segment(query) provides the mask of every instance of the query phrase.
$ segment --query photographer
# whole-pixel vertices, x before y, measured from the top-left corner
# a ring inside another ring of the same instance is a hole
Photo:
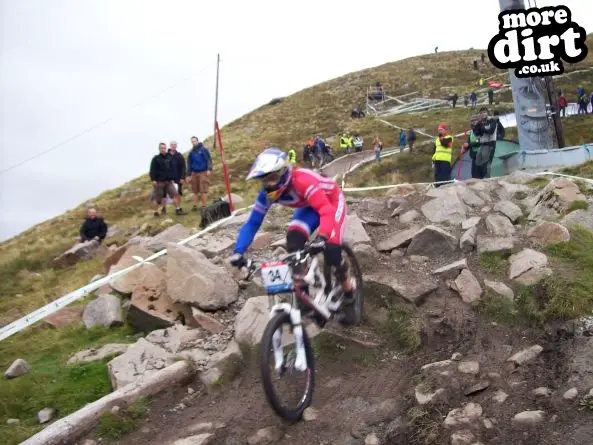
[[[476,123],[472,125],[472,131],[476,137],[479,143],[479,148],[476,154],[475,163],[476,174],[479,179],[490,178],[490,168],[495,152],[497,136],[498,117],[489,117],[487,108],[483,107],[480,111],[478,119]]]

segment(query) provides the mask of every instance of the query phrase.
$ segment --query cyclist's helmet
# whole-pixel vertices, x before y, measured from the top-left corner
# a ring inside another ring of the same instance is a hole
[[[258,155],[245,180],[260,179],[267,194],[268,199],[272,202],[277,201],[287,187],[290,181],[292,173],[292,166],[288,161],[288,157],[285,152],[275,147],[271,147],[266,149]]]

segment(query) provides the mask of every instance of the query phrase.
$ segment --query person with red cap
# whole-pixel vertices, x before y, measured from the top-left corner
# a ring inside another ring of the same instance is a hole
[[[435,172],[435,182],[451,181],[451,172],[452,154],[453,138],[449,134],[449,128],[447,124],[443,122],[438,125],[437,129],[438,135],[434,142],[434,150],[432,158]],[[435,184],[436,188],[443,184]]]

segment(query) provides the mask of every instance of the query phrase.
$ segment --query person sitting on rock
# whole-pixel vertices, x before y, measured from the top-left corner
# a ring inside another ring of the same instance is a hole
[[[347,267],[342,261],[342,247],[347,209],[346,200],[338,184],[333,180],[308,169],[293,167],[288,161],[286,153],[279,149],[271,147],[258,155],[247,176],[246,180],[259,179],[262,184],[262,189],[258,195],[248,219],[240,229],[236,242],[234,252],[230,259],[231,266],[242,268],[246,263],[244,255],[262,224],[265,216],[274,203],[296,209],[288,226],[286,245],[288,251],[293,252],[303,249],[310,236],[317,230],[317,237],[309,245],[312,252],[324,252],[326,264],[334,268],[335,278],[343,287],[343,304],[353,303],[354,282],[348,275]],[[304,271],[297,268],[295,276],[300,276]]]
[[[85,242],[95,240],[101,243],[105,238],[107,234],[108,227],[103,218],[97,216],[97,210],[94,208],[89,208],[87,212],[87,216],[84,222],[81,226],[80,231],[80,242]]]

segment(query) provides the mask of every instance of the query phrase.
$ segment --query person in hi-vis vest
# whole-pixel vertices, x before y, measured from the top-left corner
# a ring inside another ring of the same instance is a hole
[[[440,123],[437,129],[438,135],[434,142],[434,152],[432,157],[435,173],[435,182],[450,181],[451,170],[453,138],[449,134],[449,129],[447,123]],[[443,184],[436,184],[435,187],[438,187]]]

